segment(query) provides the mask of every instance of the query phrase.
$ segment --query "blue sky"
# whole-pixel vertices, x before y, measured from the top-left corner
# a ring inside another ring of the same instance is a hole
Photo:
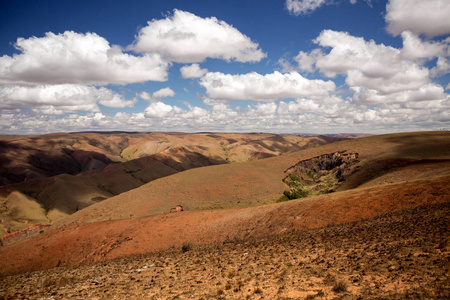
[[[200,132],[205,131],[299,133],[322,133],[355,132],[378,133],[448,129],[450,122],[449,72],[450,68],[450,3],[445,0],[371,0],[187,1],[32,1],[4,0],[0,3],[0,134],[33,134],[64,131],[68,132],[93,130],[166,131]]]

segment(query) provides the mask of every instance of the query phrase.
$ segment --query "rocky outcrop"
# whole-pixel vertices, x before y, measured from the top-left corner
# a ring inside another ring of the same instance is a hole
[[[309,159],[301,161],[289,168],[285,171],[286,175],[283,181],[288,187],[280,201],[300,198],[309,196],[334,192],[346,178],[358,170],[358,153],[333,152],[333,153],[325,154]]]
[[[45,228],[51,226],[47,224],[35,224],[16,232],[10,233],[2,237],[0,241],[2,246],[5,246],[14,242],[22,240],[38,232],[39,232]]]
[[[330,154],[325,154],[306,160],[301,161],[287,169],[285,172],[287,174],[295,173],[299,170],[311,170],[317,173],[317,172],[327,170],[331,170],[337,167],[344,165],[344,167],[357,161],[359,154],[357,153],[351,153],[335,152]]]
[[[181,205],[177,205],[175,208],[171,208],[170,211],[170,213],[175,213],[184,211],[183,207]]]

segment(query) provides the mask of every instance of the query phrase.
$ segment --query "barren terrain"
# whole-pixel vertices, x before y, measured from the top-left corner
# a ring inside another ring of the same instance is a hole
[[[29,137],[13,136],[0,138],[0,184],[4,184],[0,189],[0,236],[23,229],[34,224],[48,224],[89,206],[124,192],[131,190],[156,179],[194,168],[213,165],[256,160],[333,142],[340,139],[328,137],[303,137],[292,135],[222,133],[218,134],[150,133],[76,133],[68,134],[60,133]]]
[[[157,179],[59,218],[32,236],[5,244],[0,250],[0,295],[4,298],[80,298],[103,299],[115,298],[185,299],[243,299],[313,299],[448,298],[450,289],[449,276],[450,250],[449,220],[450,200],[450,134],[446,132],[428,132],[374,136],[329,144],[264,159],[195,168]],[[282,197],[293,188],[304,191],[291,200]],[[169,209],[181,204],[186,211],[169,214]]]
[[[0,294],[3,299],[109,299],[113,298],[140,299],[334,299],[448,299],[450,295],[449,265],[450,261],[450,234],[448,225],[450,221],[450,203],[425,206],[385,215],[365,221],[325,227],[313,230],[292,232],[260,239],[247,239],[225,242],[203,247],[189,244],[156,253],[70,267],[61,267],[56,269],[0,278]]]

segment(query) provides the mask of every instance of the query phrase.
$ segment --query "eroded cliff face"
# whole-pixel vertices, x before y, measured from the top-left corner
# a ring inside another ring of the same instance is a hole
[[[26,228],[3,236],[0,240],[0,245],[3,246],[22,240],[26,238],[39,232],[41,232],[46,228],[50,226],[49,224],[35,224]]]
[[[282,181],[288,186],[280,200],[283,201],[294,199],[315,195],[330,193],[336,191],[344,180],[360,168],[358,165],[358,153],[333,152],[335,153],[325,154],[306,160],[301,161],[286,170],[286,176]]]

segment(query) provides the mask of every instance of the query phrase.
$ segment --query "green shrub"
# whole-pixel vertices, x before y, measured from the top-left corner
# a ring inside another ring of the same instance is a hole
[[[296,174],[295,173],[291,173],[290,172],[289,177],[292,181],[300,181],[300,180]]]
[[[285,197],[289,200],[291,200],[306,197],[308,196],[308,193],[299,187],[296,188],[288,191],[284,191],[283,193]]]

